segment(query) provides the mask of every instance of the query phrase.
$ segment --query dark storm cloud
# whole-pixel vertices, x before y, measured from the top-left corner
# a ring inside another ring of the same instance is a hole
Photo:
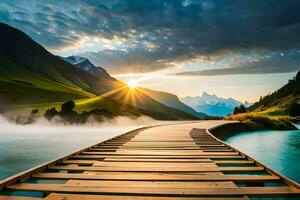
[[[0,20],[20,28],[47,47],[56,48],[67,46],[76,43],[80,37],[85,35],[111,39],[116,37],[134,41],[123,51],[102,50],[98,52],[85,53],[86,56],[91,58],[100,65],[122,67],[148,65],[140,70],[149,71],[172,66],[172,62],[187,60],[203,54],[209,57],[224,51],[230,51],[237,52],[242,49],[266,49],[270,51],[277,51],[289,49],[296,49],[300,47],[300,0],[294,0],[180,0],[115,0],[111,1],[97,0],[85,1],[81,0],[57,1],[13,1],[4,0],[0,5]],[[149,50],[149,43],[156,47]],[[256,66],[264,66],[263,62]],[[291,71],[295,67],[288,67]]]

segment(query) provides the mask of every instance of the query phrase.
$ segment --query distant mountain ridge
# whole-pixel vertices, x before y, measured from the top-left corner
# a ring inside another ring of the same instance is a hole
[[[197,96],[193,97],[188,96],[184,98],[181,99],[181,101],[194,109],[198,112],[206,113],[207,115],[214,116],[225,116],[232,113],[234,108],[235,107],[240,105],[244,103],[232,98],[225,98],[219,97],[214,94],[208,94],[207,92],[203,92],[201,96]],[[246,106],[249,106],[249,103],[245,102]]]
[[[159,91],[152,90],[144,88],[142,88],[143,92],[150,96],[154,99],[170,107],[175,108],[198,117],[202,118],[208,116],[204,113],[198,112],[196,111],[192,108],[180,101],[178,97],[175,95],[170,93]]]

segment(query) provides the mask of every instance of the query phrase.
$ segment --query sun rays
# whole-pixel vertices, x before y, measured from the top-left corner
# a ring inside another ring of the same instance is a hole
[[[128,81],[127,84],[130,90],[131,89],[132,91],[132,89],[136,89],[138,86],[138,82],[139,81],[135,80],[132,79]]]

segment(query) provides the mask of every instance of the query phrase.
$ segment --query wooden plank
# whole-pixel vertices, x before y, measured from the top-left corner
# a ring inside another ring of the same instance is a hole
[[[107,164],[113,163],[117,163],[122,165],[128,163],[138,163],[136,164],[145,163],[152,163],[156,165],[159,165],[158,162],[146,160],[144,159],[141,160],[137,159],[132,159],[134,160],[130,162],[130,160],[116,160],[118,159],[111,161],[110,160],[106,160],[102,161],[102,163]],[[191,163],[195,164],[204,163],[216,163],[209,159],[204,159],[206,160],[200,159],[198,161],[196,160],[182,160],[176,159],[178,160],[173,160],[173,162],[168,159],[165,160],[168,160],[163,163],[168,163],[174,165],[174,163],[178,163],[182,164],[187,163],[185,164]],[[61,162],[61,163],[68,164],[77,164],[88,165],[92,165],[100,161],[94,160],[66,160]],[[157,159],[155,159],[159,161],[161,160]]]
[[[164,151],[168,150],[175,151],[188,151],[201,150],[205,152],[211,151],[222,152],[230,152],[234,150],[227,148],[212,148],[194,147],[129,147],[123,146],[118,148],[114,147],[113,148],[111,147],[102,147],[92,148],[88,150],[90,151],[94,151],[113,150],[118,150],[118,152],[122,151],[133,150],[141,150],[146,151],[144,150],[155,151],[159,151],[163,150]]]
[[[214,167],[210,166],[204,167],[205,166],[197,167],[162,167],[158,166],[154,167],[124,167],[120,166],[116,167],[105,167],[75,166],[50,166],[49,169],[64,170],[85,171],[118,171],[123,172],[121,171],[128,172],[132,171],[135,172],[151,172],[170,171],[177,172],[181,171],[190,172],[204,172],[225,171],[261,171],[265,169],[262,167]]]
[[[126,187],[131,188],[140,187],[152,189],[157,188],[155,189],[166,188],[179,189],[200,188],[237,188],[237,187],[233,182],[229,181],[223,181],[213,182],[209,181],[205,182],[185,182],[167,181],[161,182],[163,181],[117,181],[103,180],[99,181],[95,180],[70,180],[65,184],[70,185],[79,186],[85,186],[106,187]]]
[[[33,177],[35,178],[58,179],[71,179],[94,180],[138,180],[157,181],[161,180],[184,181],[227,181],[248,182],[254,182],[273,181],[277,181],[281,178],[277,176],[265,175],[222,175],[213,173],[193,174],[176,174],[164,173],[166,174],[160,173],[126,173],[128,172],[120,173],[111,173],[103,172],[98,174],[94,173],[86,173],[82,174],[74,173],[42,173],[34,174]]]
[[[201,151],[195,152],[185,152],[187,151],[182,152],[166,151],[167,152],[161,151],[162,152],[154,151],[125,151],[119,152],[119,150],[116,152],[90,152],[86,151],[81,153],[81,154],[86,155],[123,155],[128,156],[126,155],[135,156],[143,156],[147,155],[152,156],[158,155],[156,156],[216,156],[214,155],[221,156],[228,156],[237,155],[240,153],[236,152],[199,152]]]
[[[104,161],[107,162],[154,162],[158,163],[162,162],[175,163],[199,163],[214,162],[210,159],[138,159],[132,158],[134,159],[128,158],[105,158]]]
[[[214,160],[213,162],[217,164],[253,164],[256,163],[252,160]]]
[[[231,149],[202,149],[204,153],[205,152],[233,152],[233,150]]]
[[[245,197],[234,197],[214,198],[208,197],[210,198],[200,197],[161,197],[141,196],[135,196],[129,195],[131,196],[117,195],[92,195],[72,194],[62,194],[52,193],[46,197],[45,200],[246,200],[249,198]]]
[[[180,149],[185,150],[185,149],[189,150],[187,149],[194,150],[199,150],[203,149],[203,147],[195,146],[197,145],[193,146],[156,146],[158,145],[154,146],[147,146],[149,145],[141,146],[125,145],[123,146],[121,146],[120,149],[139,149],[137,150],[142,149],[166,149],[175,150]],[[223,146],[222,148],[224,148]]]
[[[105,172],[89,171],[85,171],[84,174],[86,174],[93,175],[91,174],[98,175],[104,175],[102,174],[111,175],[143,175],[148,176],[150,173],[150,175],[155,174],[164,174],[162,175],[171,174],[180,174],[195,175],[199,175],[216,176],[223,175],[225,174],[219,171],[217,172],[179,172],[181,173],[175,172],[138,172],[140,173],[133,172]]]
[[[194,146],[199,146],[198,144],[200,144],[200,146],[212,146],[212,145],[217,146],[225,146],[220,144],[219,142],[151,142],[137,143],[127,142],[127,143],[122,146],[131,146],[135,147],[142,146],[150,146],[155,147],[164,146],[168,147],[185,146],[191,146],[196,147]],[[111,143],[110,145],[112,145]]]
[[[119,158],[106,158],[105,157],[104,162],[151,162],[158,163],[156,162],[162,163],[160,162],[175,163],[198,163],[205,162],[203,163],[209,162],[213,162],[217,164],[251,164],[256,163],[252,160],[220,160],[202,159],[133,159],[127,158],[129,159]],[[68,163],[72,163],[71,159],[70,162],[65,162]],[[81,161],[85,161],[83,160],[78,160]]]
[[[243,159],[246,157],[242,155],[231,156],[229,154],[228,156],[216,155],[205,155],[199,156],[201,155],[187,156],[173,156],[175,155],[170,156],[166,156],[156,155],[152,156],[150,155],[146,156],[128,155],[124,156],[116,155],[73,155],[75,156],[71,156],[71,158],[80,159],[95,159],[114,158],[121,158],[126,159],[126,158],[130,159],[134,158],[143,159],[194,159],[209,158],[207,159],[214,158],[226,158],[239,159]]]
[[[158,167],[156,166],[163,167],[203,167],[217,167],[217,165],[216,164],[212,162],[202,163],[175,163],[177,164],[171,163],[162,163],[156,164],[158,163],[142,162],[110,162],[96,161],[93,166],[102,167],[102,166],[109,167],[116,167],[120,166],[125,167]]]
[[[195,167],[162,167],[158,166],[148,167],[130,167],[116,166],[102,167],[76,166],[51,166],[50,169],[64,170],[81,171],[104,171],[102,172],[109,171],[130,172],[172,172],[180,172],[184,171],[189,172],[208,172],[221,171],[220,168],[214,166],[210,166],[204,167],[205,166]]]
[[[20,183],[16,184],[7,186],[8,189],[30,191],[58,192],[86,193],[105,194],[128,194],[159,195],[178,195],[183,196],[196,195],[219,196],[238,195],[257,196],[272,196],[285,195],[300,194],[300,190],[293,187],[250,187],[228,188],[170,188],[145,188],[141,186],[137,187],[110,187],[109,185],[105,187],[91,186],[81,186],[62,184],[38,184]]]

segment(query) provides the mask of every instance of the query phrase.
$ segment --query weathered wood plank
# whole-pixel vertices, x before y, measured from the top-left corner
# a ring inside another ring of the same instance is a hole
[[[189,172],[210,172],[221,171],[221,169],[217,167],[213,166],[209,166],[205,167],[204,166],[198,167],[162,167],[158,166],[150,167],[126,167],[120,166],[100,167],[79,166],[51,166],[50,169],[64,170],[81,171],[101,171],[105,172],[106,171],[131,172],[180,172],[184,171]],[[239,169],[233,169],[236,171]],[[245,169],[243,170],[247,170],[249,169]],[[257,169],[260,170],[262,169]]]
[[[116,167],[105,167],[75,166],[50,166],[49,169],[64,170],[85,171],[118,171],[123,172],[121,171],[128,172],[126,171],[131,172],[129,171],[136,172],[150,172],[171,171],[175,172],[174,171],[178,172],[182,171],[191,172],[206,172],[225,171],[261,171],[265,169],[262,167],[214,167],[210,166],[204,167],[205,166],[197,167],[161,167],[160,166],[154,167],[124,167],[120,166]]]
[[[109,162],[150,162],[159,163],[163,162],[172,163],[200,163],[213,162],[217,164],[252,164],[255,162],[251,160],[220,160],[202,159],[143,159],[119,158],[107,158],[102,161]],[[72,163],[71,159],[70,162],[65,162],[68,163]],[[83,160],[78,160],[81,161],[85,161]]]
[[[170,167],[174,168],[181,167],[217,167],[217,165],[216,164],[212,162],[202,163],[175,163],[177,164],[171,163],[159,163],[161,164],[146,162],[110,162],[96,161],[93,166],[97,166],[98,167],[102,166],[111,167],[116,167],[120,166],[125,167],[158,167],[156,166],[163,167]]]
[[[139,162],[148,163],[146,162],[155,163],[158,165],[157,162],[162,162],[169,163],[173,165],[176,165],[173,163],[213,163],[213,161],[209,159],[193,159],[187,160],[189,159],[155,159],[104,159],[104,161],[102,162],[109,163],[122,162],[122,164],[126,164],[126,162],[130,162],[134,163]],[[69,164],[83,164],[90,165],[96,163],[94,162],[99,162],[96,160],[65,160],[60,163]],[[215,160],[214,163],[217,163]]]
[[[81,154],[86,155],[112,155],[139,156],[143,156],[147,155],[152,156],[158,155],[156,156],[216,156],[226,156],[239,155],[239,153],[237,152],[203,152],[199,151],[195,152],[183,151],[184,152],[164,151],[159,151],[161,152],[155,151],[149,151],[151,150],[145,151],[129,151],[131,150],[125,151],[119,151],[119,150],[116,152],[92,152],[86,151],[81,153]]]
[[[251,164],[256,163],[252,160],[214,160],[213,162],[217,164]]]
[[[183,196],[196,195],[219,196],[245,195],[254,196],[260,195],[261,196],[274,196],[283,195],[300,194],[300,190],[293,187],[251,187],[229,188],[171,188],[145,188],[141,186],[139,187],[125,187],[127,186],[119,187],[110,187],[109,185],[105,187],[91,186],[82,186],[62,184],[36,184],[20,183],[18,184],[10,185],[6,188],[11,189],[29,191],[59,192],[87,193],[104,194],[137,194],[148,195],[152,194],[159,195],[178,195]]]
[[[133,150],[138,149],[136,150],[143,149],[166,149],[175,150],[180,149],[184,150],[188,149],[193,150],[200,150],[204,148],[205,147],[196,146],[198,145],[190,146],[183,146],[185,145],[179,146],[180,145],[176,146],[177,145],[173,146],[172,145],[168,146],[157,146],[159,145],[153,146],[155,145],[151,146],[149,145],[139,146],[128,145],[124,145],[119,148],[121,149],[135,149]],[[223,148],[225,147],[221,147],[219,148]]]
[[[157,173],[112,173],[102,172],[101,174],[91,173],[80,174],[76,173],[40,173],[32,175],[36,178],[59,179],[72,179],[95,180],[138,180],[157,181],[162,180],[183,181],[226,181],[249,182],[276,181],[280,180],[280,177],[268,175],[216,175],[215,173],[191,174],[173,174],[167,173],[169,174]]]
[[[154,162],[158,163],[162,162],[175,163],[199,163],[214,162],[210,159],[147,159],[123,158],[105,158],[104,161],[111,162]]]
[[[129,195],[131,196],[117,195],[92,195],[72,194],[60,194],[52,193],[44,200],[246,200],[249,198],[245,197],[229,197],[219,198],[191,197],[161,197],[141,196],[135,196]]]
[[[170,156],[164,155],[166,156],[158,155],[153,155],[155,156],[149,155],[145,156],[139,155],[123,155],[125,156],[119,155],[73,155],[75,156],[71,156],[71,158],[79,159],[83,158],[88,159],[95,159],[114,158],[121,158],[126,159],[126,158],[130,159],[134,158],[143,159],[194,159],[209,158],[207,159],[214,158],[226,158],[239,159],[243,159],[246,157],[242,155],[236,155],[232,156],[228,155],[227,156],[221,155],[206,155],[182,156],[183,155],[175,156],[174,155]]]
[[[118,181],[100,180],[102,181],[96,180],[70,180],[66,182],[67,185],[82,186],[108,187],[106,186],[113,187],[125,187],[132,188],[139,187],[152,189],[155,188],[159,189],[164,188],[180,189],[199,188],[237,188],[237,187],[233,182],[229,181],[221,181],[213,182],[209,181],[205,182],[187,182],[165,181],[164,182],[158,181]]]

